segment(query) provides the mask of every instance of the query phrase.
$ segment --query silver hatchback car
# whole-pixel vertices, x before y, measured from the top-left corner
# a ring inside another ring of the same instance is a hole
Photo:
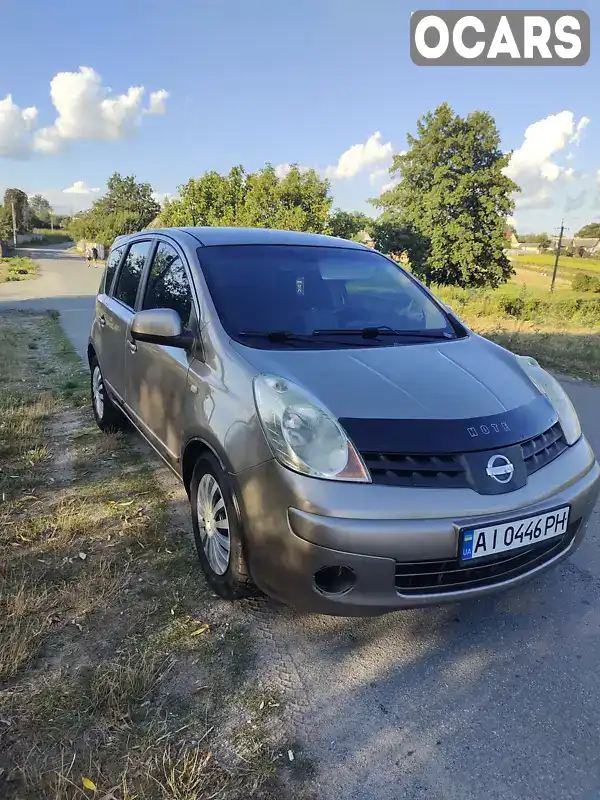
[[[531,358],[519,357],[473,333],[451,311],[394,261],[360,244],[325,236],[259,229],[185,228],[147,231],[118,239],[111,249],[99,292],[88,349],[94,414],[102,430],[118,428],[128,419],[183,482],[189,496],[199,560],[210,584],[223,598],[236,599],[260,590],[295,607],[328,614],[364,615],[473,597],[514,586],[562,560],[578,547],[600,488],[600,470],[571,403],[561,386]]]

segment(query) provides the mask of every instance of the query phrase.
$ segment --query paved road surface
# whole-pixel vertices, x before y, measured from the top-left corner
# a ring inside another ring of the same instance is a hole
[[[585,543],[570,561],[525,587],[499,597],[441,609],[398,613],[373,620],[340,619],[304,615],[263,600],[249,603],[246,609],[258,638],[265,670],[285,693],[301,739],[317,765],[313,796],[319,800],[529,800],[600,800],[600,693],[599,689],[600,625],[600,510],[596,508]],[[55,247],[34,254],[43,266],[39,280],[0,286],[0,309],[9,305],[59,308],[66,331],[80,353],[84,353],[99,273]],[[577,381],[565,381],[592,445],[600,452],[600,389]]]
[[[88,268],[86,260],[80,256],[67,252],[67,244],[59,244],[19,251],[37,261],[41,268],[39,278],[32,280],[0,284],[0,310],[6,307],[31,308],[36,309],[53,308],[59,310],[64,329],[80,355],[85,358],[87,343],[94,306],[95,295],[103,269],[101,266]]]

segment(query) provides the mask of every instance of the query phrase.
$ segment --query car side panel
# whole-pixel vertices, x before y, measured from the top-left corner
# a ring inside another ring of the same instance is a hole
[[[124,399],[126,386],[125,375],[125,345],[127,331],[133,317],[133,312],[118,301],[102,293],[97,297],[96,306],[96,317],[94,321],[92,338],[105,383],[110,393],[120,401]]]
[[[217,330],[210,324],[202,329],[203,359],[196,358],[190,365],[184,412],[184,434],[182,444],[183,450],[190,440],[199,439],[208,444],[231,473],[242,471],[272,458],[272,453],[264,435],[255,411],[252,380],[256,371],[227,346],[228,339],[221,341]]]
[[[125,357],[127,380],[127,410],[136,424],[170,463],[175,466],[180,456],[180,446],[182,431],[183,405],[185,401],[189,355],[182,349],[144,342],[134,342],[135,351],[131,352],[129,341]]]

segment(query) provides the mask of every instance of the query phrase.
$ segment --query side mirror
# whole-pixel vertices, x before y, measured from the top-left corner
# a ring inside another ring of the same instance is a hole
[[[186,349],[190,349],[194,342],[194,337],[192,333],[184,328],[177,312],[171,309],[151,309],[137,312],[133,318],[131,326],[131,336],[134,341],[139,341]]]

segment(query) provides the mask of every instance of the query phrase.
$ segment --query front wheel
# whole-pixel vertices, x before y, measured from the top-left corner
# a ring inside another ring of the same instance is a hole
[[[211,588],[220,596],[230,601],[259,594],[251,580],[247,569],[243,551],[243,533],[236,509],[228,476],[213,456],[206,453],[196,463],[191,481],[190,494],[193,527],[198,556],[202,569]]]
[[[112,432],[125,429],[127,426],[125,418],[122,413],[115,405],[107,394],[101,370],[97,358],[94,357],[91,364],[91,394],[92,408],[97,425],[103,432]]]

